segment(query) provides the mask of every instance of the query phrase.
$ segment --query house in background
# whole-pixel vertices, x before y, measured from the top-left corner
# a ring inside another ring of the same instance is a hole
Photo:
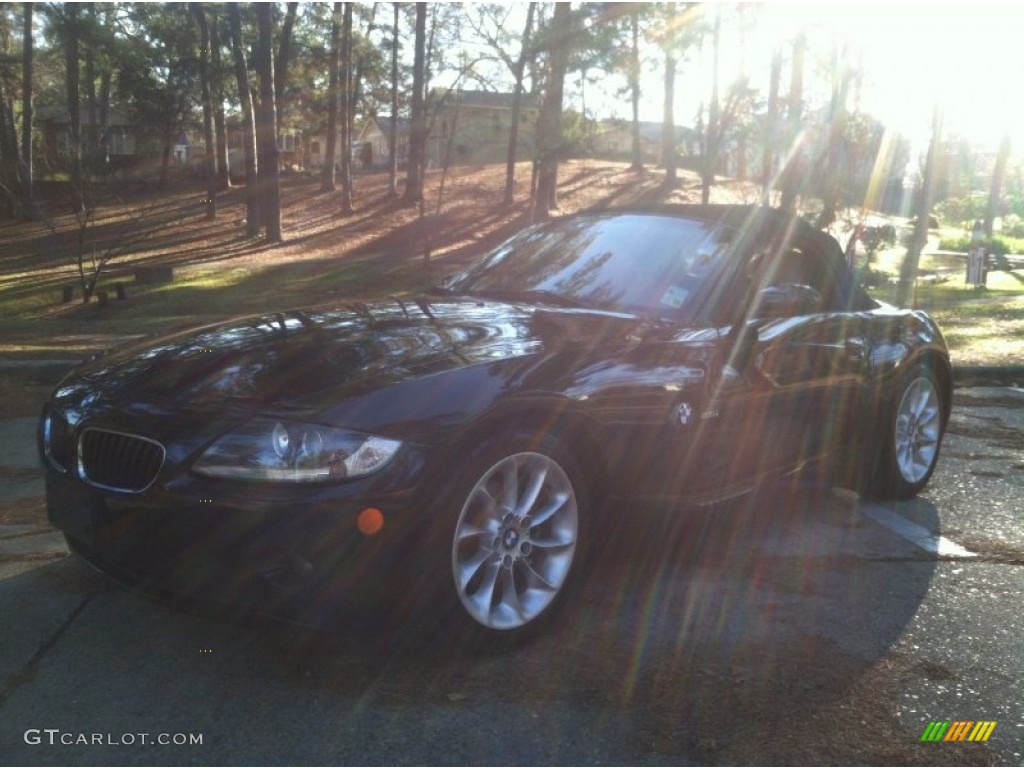
[[[506,160],[513,115],[514,94],[482,91],[454,90],[446,92],[436,90],[432,93],[431,130],[428,145],[428,157],[438,162],[443,162],[450,149],[450,162],[477,164],[500,162]],[[520,159],[532,158],[535,152],[536,126],[539,111],[536,99],[529,94],[522,94],[518,118],[517,155]]]
[[[172,155],[176,166],[183,166],[187,163],[189,156],[189,151],[191,144],[186,131],[182,130],[179,134],[172,148]]]
[[[457,164],[502,162],[506,158],[512,118],[513,95],[479,91],[435,91],[431,95],[428,115],[429,133],[427,147],[427,164],[435,166],[441,164],[450,151],[450,162]],[[282,129],[278,137],[282,167],[313,169],[322,168],[326,158],[327,136],[322,132]],[[389,161],[392,117],[383,115],[368,118],[353,140],[352,158],[358,167],[383,167]],[[538,112],[535,98],[524,94],[521,103],[516,151],[521,159],[533,158],[535,143],[535,128]],[[244,159],[241,125],[229,123],[229,159],[233,176],[237,178]],[[408,159],[411,124],[407,118],[399,117],[396,124],[398,162],[404,164]],[[341,163],[341,144],[339,139],[335,151],[335,163]]]
[[[290,128],[283,128],[278,131],[277,141],[279,153],[279,163],[281,168],[298,170],[308,167],[319,167],[319,163],[313,164],[309,156],[309,140],[301,130]],[[245,178],[244,130],[242,121],[236,119],[228,121],[226,128],[228,136],[228,161],[230,173],[233,180],[240,180]],[[189,148],[189,158],[193,157],[197,151],[201,154],[205,151],[201,141]]]
[[[441,165],[448,156],[452,164],[479,164],[501,162],[506,159],[512,120],[513,94],[458,90],[448,91],[434,90],[431,95],[428,116],[429,133],[427,145],[427,165]],[[361,159],[366,158],[373,167],[386,164],[390,156],[391,116],[377,116],[367,120],[358,136],[359,150],[355,150]],[[520,159],[533,158],[535,144],[535,129],[538,113],[535,99],[524,93],[521,103],[517,139],[517,154]],[[397,154],[400,164],[407,161],[411,125],[409,119],[397,118]]]
[[[106,129],[97,124],[94,130],[87,109],[80,107],[80,128],[83,145],[83,152],[87,157],[91,151],[87,144],[90,136],[95,135],[98,145],[95,149],[102,149],[108,165],[114,171],[133,165],[137,158],[137,127],[124,111],[114,108],[108,110]],[[65,169],[69,155],[70,137],[70,115],[68,107],[61,105],[35,107],[34,119],[41,136],[39,163],[51,170]]]
[[[613,119],[601,121],[597,131],[591,140],[594,153],[598,156],[610,159],[630,160],[632,151],[632,122],[628,120]],[[662,122],[639,121],[639,140],[642,161],[649,163],[656,163],[661,161]],[[676,147],[680,155],[691,156],[700,154],[700,142],[698,134],[694,129],[675,125]]]
[[[369,118],[358,135],[357,141],[353,144],[359,144],[358,148],[354,147],[354,154],[358,152],[357,157],[369,159],[366,165],[377,166],[386,165],[390,158],[390,146],[391,116],[379,116]],[[410,121],[404,118],[398,118],[396,126],[397,130],[397,155],[399,164],[407,162],[410,131]]]

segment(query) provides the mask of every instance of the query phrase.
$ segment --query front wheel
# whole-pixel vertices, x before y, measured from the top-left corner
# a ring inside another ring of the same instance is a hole
[[[944,407],[940,388],[934,375],[927,367],[918,366],[904,378],[893,409],[889,412],[884,429],[885,441],[870,489],[876,497],[902,499],[911,498],[924,489],[936,467],[944,426]]]
[[[451,570],[456,592],[465,612],[482,628],[511,634],[537,624],[565,590],[578,554],[581,508],[585,503],[585,492],[574,461],[561,442],[546,436],[536,446],[517,440],[483,451],[470,469],[451,545]]]

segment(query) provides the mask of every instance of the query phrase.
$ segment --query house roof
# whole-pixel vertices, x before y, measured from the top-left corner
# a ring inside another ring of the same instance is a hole
[[[51,122],[56,124],[65,125],[70,123],[70,112],[66,105],[45,105],[34,107],[34,119],[38,122]],[[128,126],[133,122],[125,111],[115,108],[109,108],[107,122],[108,126]],[[80,124],[85,125],[90,124],[89,113],[86,105],[80,104],[79,108]]]
[[[387,115],[370,118],[384,135],[390,135],[392,117]],[[410,122],[408,119],[399,117],[397,120],[397,131],[398,135],[407,135],[410,131]],[[364,132],[370,123],[369,120],[360,135]]]
[[[447,104],[458,104],[460,108],[469,107],[512,110],[514,103],[514,94],[487,91],[467,90],[453,90],[445,92],[435,88],[435,93],[440,93],[438,97],[441,102]],[[535,108],[536,99],[531,93],[522,93],[521,108],[528,109]]]
[[[642,140],[655,143],[661,141],[663,126],[663,122],[647,121],[639,121],[639,133]],[[601,127],[602,133],[619,130],[631,133],[633,121],[617,119],[602,121]],[[692,128],[676,125],[674,131],[677,141],[698,138],[698,133]]]

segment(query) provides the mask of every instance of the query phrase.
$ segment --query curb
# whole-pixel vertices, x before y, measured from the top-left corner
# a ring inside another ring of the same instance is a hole
[[[953,365],[953,372],[954,387],[961,388],[984,386],[1024,386],[1024,366],[1020,365],[996,366],[959,366]]]
[[[82,361],[79,360],[55,359],[28,359],[26,360],[0,360],[0,371],[5,370],[27,370],[49,368],[53,368],[58,369],[57,372],[62,374]]]

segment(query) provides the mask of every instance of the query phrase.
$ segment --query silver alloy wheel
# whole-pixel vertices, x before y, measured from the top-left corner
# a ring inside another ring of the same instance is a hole
[[[941,406],[939,396],[932,380],[922,376],[911,381],[905,390],[897,411],[894,440],[896,462],[902,478],[909,484],[918,483],[928,475],[936,459],[941,433]]]
[[[522,628],[540,616],[556,597],[567,579],[576,549],[578,530],[577,497],[568,475],[553,458],[540,453],[524,452],[506,456],[487,470],[468,494],[457,523],[452,550],[453,577],[461,602],[473,619],[488,629],[511,630]]]

